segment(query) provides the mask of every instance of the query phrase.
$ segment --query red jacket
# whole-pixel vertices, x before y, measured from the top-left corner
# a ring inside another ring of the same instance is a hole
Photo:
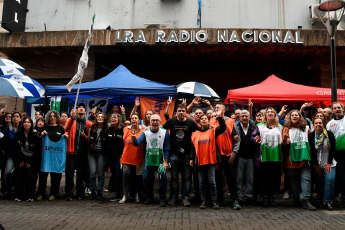
[[[67,146],[67,154],[74,154],[76,129],[76,119],[68,118],[68,119],[65,126],[65,133],[69,134],[68,135]],[[88,137],[87,135],[89,134],[89,130],[93,124],[93,123],[87,120],[86,121],[86,126],[87,132],[85,133],[86,135],[86,140],[85,140],[86,142]]]

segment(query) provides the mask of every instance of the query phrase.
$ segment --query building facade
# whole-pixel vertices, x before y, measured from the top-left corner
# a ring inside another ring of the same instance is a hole
[[[224,99],[228,90],[255,84],[262,81],[272,74],[291,82],[313,86],[330,87],[330,62],[329,35],[315,13],[319,1],[311,0],[302,1],[298,0],[263,0],[259,1],[245,0],[95,0],[44,0],[28,0],[26,14],[23,18],[3,19],[2,24],[16,23],[25,20],[25,28],[23,32],[0,33],[0,49],[3,54],[26,68],[26,74],[34,78],[43,84],[66,84],[75,74],[91,21],[92,15],[96,14],[93,37],[89,51],[90,60],[83,81],[89,81],[105,76],[119,65],[123,64],[136,75],[152,80],[172,84],[176,84],[187,81],[197,81],[205,83],[212,87]],[[344,67],[345,55],[345,21],[339,24],[336,39],[338,87],[342,88],[345,77]],[[8,0],[4,0],[4,10]]]

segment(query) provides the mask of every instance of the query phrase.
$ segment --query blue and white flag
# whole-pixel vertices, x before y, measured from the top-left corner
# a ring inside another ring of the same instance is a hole
[[[202,0],[198,0],[198,8],[197,21],[197,25],[200,25],[201,21],[201,16],[202,4]]]
[[[55,142],[53,142],[49,139],[48,135],[44,135],[42,138],[42,154],[41,171],[44,172],[50,172],[61,173],[65,172],[66,157],[67,151],[67,142],[66,138],[62,136],[59,141]]]

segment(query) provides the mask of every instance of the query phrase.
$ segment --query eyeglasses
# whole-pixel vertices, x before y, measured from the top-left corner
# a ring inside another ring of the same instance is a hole
[[[105,119],[104,118],[103,116],[97,116],[97,118]]]
[[[7,116],[4,118],[11,118],[13,116]]]
[[[150,121],[155,122],[159,122],[161,120],[157,119],[153,119]]]

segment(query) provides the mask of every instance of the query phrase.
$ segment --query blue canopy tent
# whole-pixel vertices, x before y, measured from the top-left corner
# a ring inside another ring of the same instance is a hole
[[[87,96],[96,97],[102,97],[111,99],[120,98],[130,97],[133,102],[133,96],[148,96],[159,97],[176,96],[177,91],[176,86],[152,81],[142,78],[133,74],[123,65],[119,65],[116,69],[106,76],[100,79],[94,81],[81,84],[79,95],[83,97]],[[67,91],[66,86],[55,86],[47,85],[45,88],[45,96],[70,96],[75,97],[77,92],[78,86],[77,84],[72,87],[71,93]]]

